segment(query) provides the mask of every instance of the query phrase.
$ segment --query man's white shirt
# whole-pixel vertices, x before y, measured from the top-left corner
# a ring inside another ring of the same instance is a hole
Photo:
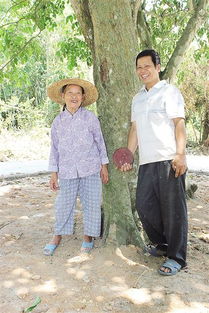
[[[164,80],[163,80],[155,84],[148,92],[144,86],[134,97],[132,101],[132,110],[131,121],[136,122],[137,128],[137,133],[139,149],[140,165],[149,163],[173,159],[175,157],[176,151],[175,129],[173,119],[176,118],[185,118],[184,109],[184,100],[182,95],[178,88],[168,83]]]

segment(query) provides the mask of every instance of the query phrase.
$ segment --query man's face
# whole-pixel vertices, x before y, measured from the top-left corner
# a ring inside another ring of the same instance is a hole
[[[155,85],[159,80],[160,64],[156,65],[156,68],[152,60],[151,56],[146,56],[139,58],[137,61],[136,72],[139,78],[145,85],[147,89],[149,89]]]

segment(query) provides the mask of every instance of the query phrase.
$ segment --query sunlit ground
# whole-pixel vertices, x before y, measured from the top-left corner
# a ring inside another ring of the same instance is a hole
[[[82,213],[79,202],[76,211],[75,235],[65,238],[53,257],[45,257],[42,253],[43,246],[51,239],[54,220],[53,204],[55,195],[50,192],[48,185],[48,176],[32,177],[9,182],[5,181],[0,189],[0,213],[1,217],[0,228],[0,294],[1,298],[0,307],[0,313],[16,313],[30,306],[38,295],[43,301],[34,309],[34,313],[70,313],[79,312],[88,313],[92,312],[99,313],[112,312],[116,313],[131,312],[154,313],[158,312],[167,313],[209,313],[208,297],[209,291],[209,276],[208,272],[209,260],[209,242],[207,238],[209,231],[209,220],[208,211],[209,207],[208,182],[208,177],[195,176],[193,178],[199,187],[195,199],[189,200],[190,232],[188,247],[188,267],[174,277],[161,277],[157,271],[163,259],[158,259],[145,255],[142,250],[132,246],[115,247],[110,241],[106,246],[101,247],[101,240],[95,240],[95,248],[91,255],[80,255],[79,251],[82,240]]]

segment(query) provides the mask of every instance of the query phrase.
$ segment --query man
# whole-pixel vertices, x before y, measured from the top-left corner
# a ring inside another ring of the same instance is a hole
[[[156,256],[166,255],[168,258],[160,268],[159,273],[167,276],[174,275],[182,268],[186,265],[187,231],[187,210],[185,198],[185,173],[187,168],[185,152],[186,140],[184,114],[184,100],[179,90],[174,86],[169,84],[164,80],[160,81],[159,75],[160,71],[160,58],[157,52],[153,50],[144,50],[137,55],[136,62],[136,71],[139,78],[145,85],[134,97],[132,103],[132,124],[129,132],[128,141],[128,148],[133,154],[139,145],[140,165],[138,179],[136,197],[136,207],[144,229],[152,243],[156,245],[148,250],[151,255]],[[120,171],[127,171],[132,168],[132,164],[124,164]]]

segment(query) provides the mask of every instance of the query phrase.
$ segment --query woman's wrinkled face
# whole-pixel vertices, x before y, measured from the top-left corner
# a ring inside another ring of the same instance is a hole
[[[85,97],[80,86],[76,85],[68,85],[65,89],[63,93],[62,92],[62,97],[66,105],[67,110],[71,112],[72,113],[76,112],[81,105],[84,100]]]

